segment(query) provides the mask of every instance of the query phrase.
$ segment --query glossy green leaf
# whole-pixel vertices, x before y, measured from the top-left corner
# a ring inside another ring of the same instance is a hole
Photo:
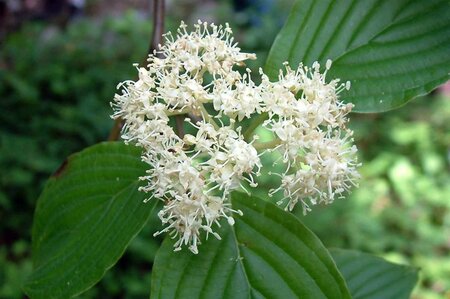
[[[223,240],[216,240],[213,236],[199,247],[199,254],[195,255],[186,249],[179,252],[173,252],[174,240],[167,236],[157,254],[152,275],[151,298],[185,298],[230,298],[234,299],[245,298],[334,298],[350,298],[347,288],[330,255],[319,239],[294,216],[282,210],[271,203],[236,192],[232,199],[233,208],[242,210],[244,217],[236,217],[236,223],[232,228],[226,223],[222,223],[222,229],[218,230]]]
[[[392,263],[375,256],[355,251],[338,249],[331,249],[330,251],[339,269],[346,280],[349,289],[352,295],[353,299],[408,299],[418,279],[418,273],[416,269],[411,267]]]
[[[145,194],[138,191],[139,177],[145,173],[146,166],[140,159],[140,149],[120,143],[101,143],[69,157],[67,161],[48,182],[38,201],[33,228],[33,257],[34,269],[24,287],[27,294],[32,298],[68,298],[84,291],[100,280],[106,270],[113,266],[123,253],[130,242],[145,224],[155,205],[154,203],[143,204]]]
[[[426,94],[449,79],[450,65],[450,3],[446,0],[417,1],[413,0],[369,0],[365,1],[353,0],[300,0],[296,1],[285,25],[277,37],[269,54],[265,69],[271,78],[276,78],[283,62],[288,60],[293,67],[302,62],[306,65],[311,65],[315,60],[323,64],[328,58],[334,61],[327,78],[340,78],[344,81],[350,80],[353,88],[341,94],[342,100],[356,104],[354,111],[365,112],[378,112],[396,108],[416,96]]]

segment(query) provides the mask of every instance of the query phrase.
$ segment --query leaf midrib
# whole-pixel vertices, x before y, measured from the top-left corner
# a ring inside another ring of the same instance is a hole
[[[237,234],[233,225],[231,231],[233,235],[234,244],[239,256],[239,264],[243,273],[244,273],[247,283],[249,287],[249,292],[251,295],[251,290],[256,290],[259,294],[260,292],[251,285],[247,274],[246,269],[241,258],[242,256],[240,250],[239,243],[237,239]],[[321,285],[317,282],[316,277],[311,276],[304,266],[298,263],[295,257],[290,254],[289,252],[285,252],[290,258],[296,262],[298,266],[302,268],[307,274],[315,283],[317,287],[325,297],[326,292],[322,289]],[[335,276],[330,272],[328,270],[328,265],[323,263],[322,260],[312,248],[308,242],[302,241],[302,242],[308,249],[322,264],[324,268],[328,271],[331,276]],[[268,237],[256,230],[264,239],[278,247],[279,247],[276,243],[267,238]],[[240,218],[236,221],[240,221],[254,230],[256,229],[250,224],[244,221],[243,218]],[[277,221],[271,217],[266,213],[264,208],[264,210],[261,214],[265,216],[275,222]],[[295,234],[290,228],[284,225],[280,225],[291,233]],[[246,208],[254,212],[259,213],[260,212],[253,209],[249,206],[244,204]],[[292,289],[287,283],[287,286],[291,289],[292,293],[297,294],[296,290]],[[336,281],[336,286],[341,292],[341,289],[338,281]]]
[[[63,251],[59,254],[49,259],[47,263],[39,266],[39,267],[35,269],[35,272],[39,270],[47,264],[52,262],[55,260],[59,259],[64,253],[64,256],[71,256],[74,251],[78,251],[80,249],[77,247],[73,246],[69,246],[70,250],[69,252],[65,251]],[[121,190],[117,194],[113,196],[108,204],[108,209],[105,209],[103,213],[102,212],[101,217],[98,217],[99,220],[95,223],[94,227],[99,225],[100,220],[104,219],[106,212],[111,206],[113,202],[113,199],[120,195],[123,192],[127,189],[133,185],[129,185]],[[86,218],[75,227],[79,227],[82,224],[86,223],[87,221],[91,219],[92,218]],[[35,249],[38,251],[40,246]],[[81,239],[78,239],[74,241],[78,241]],[[135,184],[137,185],[137,181]],[[41,280],[37,280],[38,282]],[[95,243],[98,243],[98,239],[97,242]]]
[[[240,267],[243,274],[244,274],[245,280],[248,286],[248,298],[251,298],[251,291],[254,290],[260,293],[260,292],[253,287],[250,283],[247,272],[243,263],[243,259],[237,238],[236,230],[235,229],[235,225],[231,226],[231,232],[233,237],[235,248],[235,252],[236,250],[238,257],[237,255],[238,264]]]

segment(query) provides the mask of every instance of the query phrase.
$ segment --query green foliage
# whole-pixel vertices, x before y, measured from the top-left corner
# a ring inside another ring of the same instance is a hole
[[[334,249],[330,251],[338,267],[345,279],[350,290],[353,299],[376,299],[380,298],[387,299],[408,299],[412,290],[417,282],[418,278],[418,274],[417,270],[411,267],[390,263],[381,258],[355,251],[338,249]]]
[[[143,21],[135,14],[128,14],[122,17],[100,20],[83,19],[69,24],[64,30],[47,24],[31,23],[8,36],[0,48],[0,108],[2,112],[0,118],[0,167],[6,171],[0,178],[0,246],[2,250],[0,260],[0,298],[23,298],[20,283],[30,272],[28,257],[31,253],[31,221],[37,198],[46,180],[69,154],[106,139],[112,125],[109,102],[113,97],[117,83],[133,76],[136,72],[131,63],[142,61],[147,51],[151,28],[149,21]],[[132,271],[131,267],[123,264],[122,271]],[[19,253],[15,249],[20,243],[24,250]],[[101,286],[100,290],[106,291],[107,286]],[[122,279],[114,276],[112,282]],[[117,292],[109,288],[108,294]]]
[[[1,118],[0,165],[8,172],[0,181],[0,217],[2,221],[0,244],[0,297],[22,298],[19,286],[31,270],[27,228],[38,189],[43,186],[43,181],[67,155],[106,138],[111,125],[109,104],[116,83],[133,77],[136,72],[130,63],[142,61],[147,49],[151,26],[132,15],[127,17],[98,22],[86,20],[70,24],[67,30],[30,26],[10,36],[0,51],[0,62],[6,69],[0,69],[0,109],[14,113],[3,113]],[[448,253],[450,180],[446,155],[450,144],[449,128],[450,108],[448,98],[428,98],[396,112],[380,116],[354,116],[352,123],[363,163],[361,186],[349,198],[325,209],[318,208],[302,220],[329,246],[350,248],[385,254],[389,259],[410,263],[422,269],[422,282],[416,298],[438,299],[450,288]],[[356,103],[359,111],[387,110],[402,104],[412,97],[430,90],[448,78],[449,20],[448,6],[442,1],[405,3],[406,8],[400,9],[404,1],[340,2],[300,0],[296,5],[287,23],[271,51],[266,70],[274,76],[273,66],[278,68],[292,49],[290,63],[335,60],[329,76],[352,81],[353,85],[346,98]],[[116,184],[114,173],[92,172],[99,164],[84,162],[79,157],[95,155],[104,167],[113,168],[122,162],[106,158],[104,150],[120,151],[133,162],[124,168],[139,164],[138,155],[128,155],[136,149],[115,144],[102,144],[76,155],[68,165],[89,163],[83,173],[73,174],[70,167],[57,178],[52,178],[39,201],[34,232],[34,271],[27,283],[27,291],[34,297],[68,296],[82,292],[99,280],[123,253],[128,243],[127,253],[113,270],[106,273],[100,284],[82,294],[82,298],[116,297],[125,298],[141,298],[148,295],[153,262],[160,243],[151,235],[161,225],[150,205],[141,204],[144,195],[132,192],[131,185],[137,185],[138,167],[133,168],[136,176],[129,180],[130,194],[136,197],[117,217],[131,217],[125,226],[111,218],[96,218],[100,213],[119,211],[120,196],[113,201],[99,203],[94,210],[84,195],[70,202],[72,181],[81,184],[107,179],[104,191],[110,195],[122,185]],[[192,286],[204,283],[194,277],[207,279],[204,294],[225,283],[222,275],[228,275],[245,290],[252,288],[266,291],[269,286],[286,287],[286,293],[306,291],[287,286],[289,282],[318,276],[310,267],[299,275],[297,261],[310,265],[317,257],[300,244],[307,239],[327,263],[320,265],[342,291],[342,280],[326,251],[314,235],[297,220],[268,203],[248,200],[247,196],[239,195],[232,203],[246,214],[231,228],[223,223],[220,242],[211,237],[202,247],[199,257],[186,252],[172,253],[172,240],[167,238],[157,255],[152,285],[152,297],[159,298],[158,292],[173,292],[167,288],[180,281],[178,292],[193,292]],[[243,49],[264,53],[276,26],[267,21],[262,28],[248,28],[246,35],[238,38]],[[334,257],[355,297],[354,281],[341,266],[342,257],[334,251]],[[94,222],[102,219],[112,225],[102,234],[82,219]],[[273,179],[265,174],[256,193],[266,193]],[[69,185],[67,194],[53,198],[51,191]],[[238,248],[241,258],[218,268],[218,261],[237,256]],[[296,235],[281,224],[290,224],[298,230]],[[72,205],[78,212],[70,214],[66,207]],[[147,219],[141,234],[132,240]],[[58,236],[58,227],[69,229]],[[238,280],[244,272],[250,280]],[[61,225],[51,228],[53,218]],[[173,274],[164,281],[159,275]],[[180,265],[190,265],[180,273]],[[299,42],[290,45],[297,34]],[[77,258],[92,262],[77,263]],[[96,192],[88,188],[79,192]],[[367,284],[376,283],[377,276]],[[164,260],[170,263],[164,270]],[[308,4],[312,10],[306,15]],[[389,79],[378,75],[389,74]],[[289,278],[280,282],[280,276]]]
[[[327,59],[333,59],[333,66],[329,73],[329,77],[352,82],[352,88],[342,93],[343,99],[356,105],[354,110],[360,112],[377,112],[389,110],[400,106],[415,96],[426,94],[449,79],[450,59],[450,7],[445,0],[426,1],[392,0],[350,1],[331,1],[297,0],[285,25],[277,37],[271,50],[266,65],[266,70],[272,78],[276,77],[283,62],[287,61],[295,67],[301,62],[308,66],[317,60],[323,65]]]
[[[100,280],[106,270],[115,264],[133,238],[143,227],[156,205],[156,201],[146,205],[141,204],[146,194],[138,191],[139,177],[145,174],[146,166],[140,159],[140,149],[119,142],[98,144],[70,157],[67,161],[49,181],[39,199],[34,218],[33,235],[33,261],[34,271],[25,284],[26,293],[33,298],[65,298],[81,293]]]
[[[31,260],[24,258],[28,250],[28,242],[20,240],[15,242],[11,249],[4,246],[0,246],[0,298],[17,298],[20,294],[19,290],[20,290],[26,277],[32,272],[32,265]]]
[[[196,256],[185,250],[181,252],[173,252],[174,239],[167,235],[156,257],[152,280],[152,298],[346,298],[350,298],[346,285],[329,254],[318,238],[295,217],[266,201],[240,193],[235,193],[232,198],[233,209],[242,211],[245,216],[237,217],[234,228],[223,222],[220,234],[223,240],[217,240],[212,237],[201,247],[202,252]]]
[[[2,177],[0,189],[12,199],[10,204],[22,200],[35,197],[36,186],[42,186],[43,179],[56,169],[63,159],[72,153],[106,138],[111,124],[109,102],[113,96],[117,82],[133,76],[134,70],[129,61],[140,61],[145,56],[147,44],[142,38],[150,35],[150,26],[144,26],[131,15],[127,19],[104,21],[97,24],[90,21],[82,21],[72,24],[64,31],[57,28],[45,28],[37,24],[32,24],[9,36],[0,50],[0,61],[6,68],[0,68],[0,94],[2,99],[0,109],[11,113],[3,113],[1,119],[1,133],[0,164],[2,168],[9,169],[10,175]],[[6,212],[13,208],[4,203]]]

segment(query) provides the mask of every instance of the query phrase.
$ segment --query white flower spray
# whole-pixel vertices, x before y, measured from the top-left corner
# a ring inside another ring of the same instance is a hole
[[[310,69],[301,65],[294,71],[286,63],[284,72],[280,71],[278,81],[273,82],[260,70],[261,84],[255,84],[248,69],[242,74],[235,69],[249,59],[256,59],[256,54],[242,53],[233,40],[232,32],[228,24],[222,26],[199,22],[195,26],[195,30],[189,33],[182,21],[175,37],[170,33],[165,34],[165,44],[148,57],[148,68],[138,68],[139,80],[119,83],[122,92],[115,95],[112,105],[114,111],[113,118],[124,119],[122,138],[128,143],[132,143],[143,148],[142,158],[149,166],[146,176],[141,177],[147,184],[139,189],[152,195],[145,201],[155,198],[164,201],[164,207],[158,214],[165,228],[156,234],[168,232],[176,239],[175,251],[187,245],[193,253],[198,253],[198,244],[210,234],[219,239],[219,235],[213,230],[224,217],[230,225],[234,224],[233,214],[243,214],[238,210],[233,210],[229,198],[232,190],[245,189],[244,181],[251,187],[257,187],[256,179],[262,166],[260,156],[266,152],[281,151],[285,172],[277,174],[280,178],[280,186],[269,193],[283,192],[284,198],[279,204],[287,202],[286,209],[292,210],[299,201],[305,213],[310,210],[310,206],[319,203],[329,204],[337,197],[341,197],[358,180],[356,150],[353,144],[352,133],[346,126],[347,120],[346,116],[354,105],[341,103],[337,97],[341,91],[350,87],[349,82],[342,84],[337,80],[325,82],[325,76],[331,65],[331,61],[327,61],[325,73],[320,73],[318,62]],[[246,141],[242,133],[241,121],[266,112],[269,118],[262,125],[273,133],[274,140],[266,144],[257,142],[257,135]],[[184,122],[197,133],[179,136],[172,127],[170,119],[176,115],[188,115]]]

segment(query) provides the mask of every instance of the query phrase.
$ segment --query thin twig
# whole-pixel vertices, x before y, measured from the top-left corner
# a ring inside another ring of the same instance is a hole
[[[110,141],[114,141],[118,140],[120,136],[121,130],[124,124],[123,120],[120,117],[115,119],[114,124],[110,132],[107,140]]]
[[[280,143],[281,145],[281,140],[277,139],[273,139],[273,140],[265,142],[260,143],[254,142],[256,143],[253,143],[254,148],[258,150],[269,150],[273,149],[279,145]]]
[[[251,140],[252,136],[253,136],[254,132],[260,124],[261,124],[268,118],[268,114],[267,113],[263,113],[259,115],[254,119],[252,119],[252,121],[249,126],[244,133],[244,139],[247,141]]]
[[[149,47],[148,54],[153,53],[157,49],[162,42],[162,37],[164,30],[165,0],[153,0],[153,32],[151,41]],[[124,123],[121,118],[117,118],[115,121],[108,138],[108,141],[114,141],[119,139],[121,130]],[[147,55],[144,61],[144,66],[147,61]]]
[[[162,36],[164,32],[165,24],[164,22],[165,20],[164,16],[165,12],[165,1],[163,0],[153,0],[153,36],[150,45],[149,50],[149,54],[154,52],[152,51],[156,50],[160,47],[158,46],[162,44]],[[157,56],[159,56],[158,53]]]
[[[164,0],[153,0],[153,11],[155,12],[154,19],[154,33],[153,38],[151,42],[150,48],[153,53],[153,49],[158,49],[161,44],[163,43],[162,38],[164,31],[164,16],[165,4]],[[184,129],[184,121],[185,115],[175,115],[175,123],[177,135],[181,138],[183,138],[185,134]],[[161,53],[156,53],[156,56],[160,57]]]
[[[182,115],[176,115],[175,118],[176,131],[177,135],[181,138],[183,138],[185,134],[184,129],[184,116]]]

